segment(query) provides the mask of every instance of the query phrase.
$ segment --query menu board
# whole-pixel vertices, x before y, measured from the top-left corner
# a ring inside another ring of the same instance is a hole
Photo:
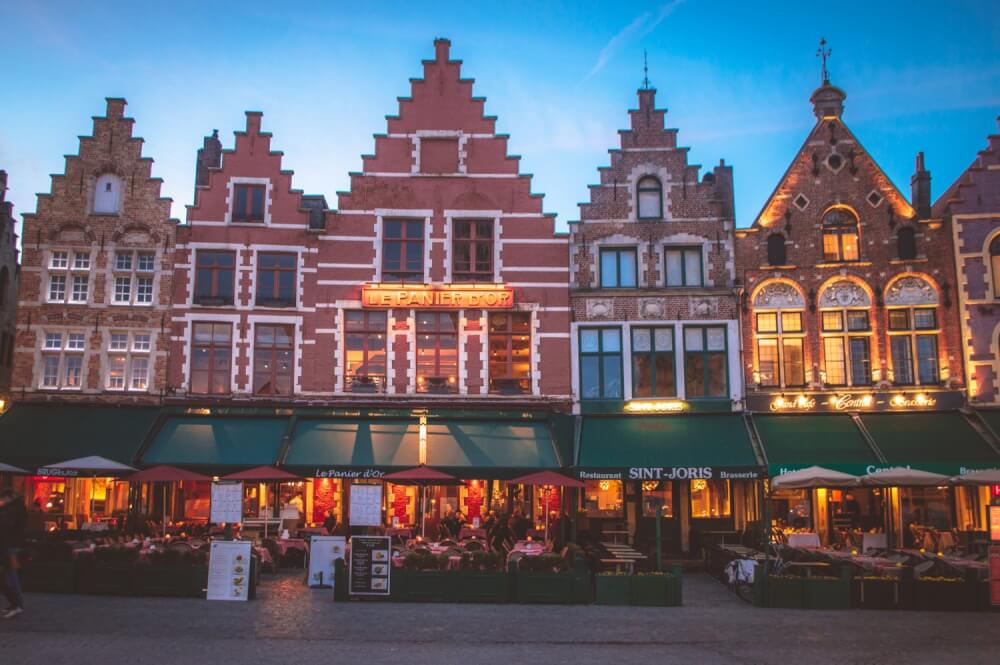
[[[251,572],[251,543],[247,541],[212,541],[210,551],[207,596],[207,600],[248,601]]]
[[[382,485],[368,485],[356,484],[351,486],[350,492],[349,522],[352,527],[359,526],[380,526],[382,522]]]
[[[391,549],[389,537],[381,536],[352,536],[351,541],[351,550],[349,560],[349,592],[354,595],[388,596],[390,591]]]
[[[342,536],[313,536],[310,541],[309,560],[309,570],[308,585],[312,588],[323,586],[328,587],[334,587],[335,560],[344,559],[346,550],[346,538]]]
[[[210,521],[217,524],[221,523],[234,524],[242,523],[242,511],[243,483],[239,481],[218,481],[212,483],[211,497]]]

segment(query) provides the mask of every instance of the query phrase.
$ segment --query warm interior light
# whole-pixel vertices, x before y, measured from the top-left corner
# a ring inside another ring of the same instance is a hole
[[[641,401],[633,400],[626,403],[624,409],[625,411],[635,413],[673,413],[685,411],[688,406],[686,402],[682,400],[643,400]]]

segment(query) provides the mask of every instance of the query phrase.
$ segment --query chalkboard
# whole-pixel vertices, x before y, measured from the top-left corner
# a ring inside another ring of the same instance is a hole
[[[390,537],[378,536],[352,536],[350,544],[351,549],[349,561],[349,586],[351,595],[388,596],[390,592],[391,546]]]

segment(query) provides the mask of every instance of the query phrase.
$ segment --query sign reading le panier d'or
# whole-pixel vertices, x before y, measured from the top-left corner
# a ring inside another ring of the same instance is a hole
[[[381,308],[446,308],[463,309],[467,308],[492,309],[508,309],[514,307],[514,289],[499,285],[453,285],[443,286],[374,284],[362,286],[362,303],[364,307]]]

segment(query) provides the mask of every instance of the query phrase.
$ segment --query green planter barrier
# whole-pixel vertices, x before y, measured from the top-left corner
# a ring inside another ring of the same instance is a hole
[[[49,593],[73,593],[76,587],[77,573],[77,566],[75,560],[57,561],[36,561],[28,560],[19,571],[23,591]]]
[[[773,608],[788,608],[801,609],[803,605],[804,592],[803,587],[804,578],[795,576],[781,576],[771,575],[767,581],[767,606]]]
[[[946,579],[922,578],[911,580],[906,586],[905,600],[903,606],[907,609],[943,611],[951,611],[974,610],[976,606],[976,600],[974,588],[961,579]]]
[[[510,586],[507,574],[500,572],[474,571],[459,572],[454,580],[455,588],[455,601],[460,602],[491,603],[509,603],[510,591]]]
[[[574,572],[522,572],[518,571],[515,578],[515,602],[522,603],[564,604],[585,604],[593,601],[592,583],[590,573]]]
[[[854,606],[864,609],[895,609],[899,606],[900,590],[899,581],[891,578],[875,577],[858,577],[853,580],[853,586]]]
[[[132,595],[132,582],[134,565],[130,563],[115,563],[90,561],[81,563],[79,567],[77,588],[81,593],[103,595]]]
[[[627,575],[600,574],[595,576],[595,602],[600,605],[630,605],[632,577]]]
[[[509,584],[507,575],[499,572],[471,571],[417,571],[396,569],[391,572],[390,595],[392,600],[404,602],[457,602],[506,603],[509,599]]]
[[[814,577],[803,578],[803,607],[807,609],[820,609],[829,610],[850,609],[852,602],[850,578]]]
[[[203,597],[207,586],[208,572],[208,567],[203,565],[167,566],[140,565],[135,566],[133,572],[133,593],[137,595],[150,596],[184,597],[197,598]]]

